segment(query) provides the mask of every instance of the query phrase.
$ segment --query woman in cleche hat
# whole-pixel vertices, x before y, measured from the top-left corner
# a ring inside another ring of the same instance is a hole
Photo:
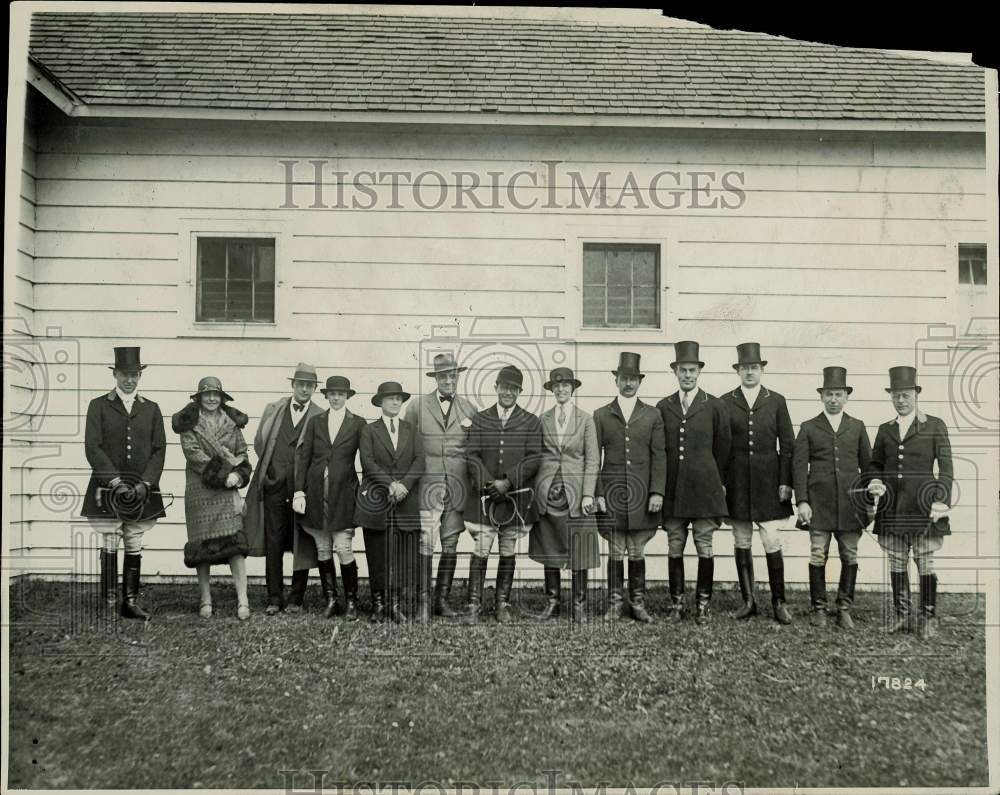
[[[251,470],[242,430],[248,423],[248,416],[227,404],[233,399],[223,388],[219,378],[209,376],[201,379],[187,406],[172,416],[172,429],[180,435],[181,448],[186,460],[185,507],[188,540],[184,548],[184,564],[197,570],[200,593],[200,616],[210,618],[213,612],[210,584],[210,566],[228,563],[232,573],[238,602],[237,615],[240,620],[249,619],[245,558],[249,549],[243,527],[243,500],[238,490],[249,483]]]

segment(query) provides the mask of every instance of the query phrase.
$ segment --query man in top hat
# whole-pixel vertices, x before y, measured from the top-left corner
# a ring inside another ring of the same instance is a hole
[[[88,407],[85,431],[85,453],[92,470],[83,503],[82,514],[96,531],[104,535],[104,548],[100,557],[102,594],[106,607],[113,608],[116,602],[117,550],[119,538],[123,539],[125,552],[123,567],[121,616],[149,621],[150,615],[138,605],[143,535],[155,525],[156,519],[165,515],[159,491],[159,482],[164,465],[166,442],[163,418],[158,405],[139,394],[137,388],[143,369],[139,347],[115,347],[115,363],[111,368],[116,384],[109,392],[93,399]]]
[[[698,388],[698,379],[704,366],[699,356],[699,343],[692,341],[675,342],[675,360],[671,364],[679,385],[678,391],[660,401],[657,406],[663,418],[666,438],[667,466],[662,523],[668,535],[668,568],[671,600],[670,621],[680,620],[683,613],[684,581],[684,549],[690,525],[698,557],[696,596],[696,622],[705,623],[714,580],[713,534],[728,512],[724,483],[730,455],[731,431],[727,408],[723,401]]]
[[[464,526],[466,471],[464,443],[476,409],[470,401],[456,393],[458,374],[468,368],[458,365],[451,353],[442,353],[434,356],[433,369],[425,374],[436,379],[436,390],[409,402],[404,419],[415,426],[420,434],[424,453],[426,470],[420,482],[420,517],[421,525],[420,548],[421,583],[418,605],[418,618],[423,624],[430,619],[430,585],[435,536],[439,535],[442,549],[433,601],[433,614],[453,618],[460,613],[447,604],[457,563],[457,545]]]
[[[478,620],[488,559],[494,541],[498,536],[500,557],[497,571],[495,613],[498,623],[508,623],[513,620],[510,608],[510,596],[515,570],[517,540],[530,532],[535,516],[532,490],[543,448],[542,426],[538,417],[517,405],[523,386],[523,373],[516,367],[508,364],[499,371],[495,384],[497,403],[473,416],[466,445],[468,477],[464,517],[466,527],[474,539],[475,547],[470,561],[468,618],[473,622]]]
[[[819,415],[802,423],[795,444],[793,462],[793,482],[799,517],[798,525],[809,530],[811,548],[809,572],[812,624],[822,626],[826,624],[826,587],[825,572],[831,539],[836,536],[841,565],[837,602],[838,626],[845,629],[853,627],[850,611],[853,604],[858,567],[858,543],[868,520],[861,501],[851,496],[859,492],[860,484],[871,458],[871,447],[864,423],[846,414],[843,408],[853,390],[847,383],[847,373],[844,367],[830,366],[823,369],[823,386],[817,389],[824,409]]]
[[[785,602],[783,559],[780,529],[792,514],[792,462],[795,434],[784,397],[760,384],[767,363],[761,355],[759,342],[747,342],[737,346],[737,362],[733,366],[740,379],[740,386],[722,396],[728,410],[732,438],[725,485],[729,521],[734,531],[734,554],[743,604],[734,617],[744,619],[758,613],[754,592],[753,560],[751,548],[754,527],[758,528],[766,557],[774,619],[783,624],[792,623]]]
[[[604,618],[617,621],[625,615],[624,584],[624,558],[628,558],[629,605],[632,618],[647,624],[653,620],[645,607],[645,569],[644,548],[656,532],[663,503],[663,488],[666,477],[663,422],[659,413],[651,406],[638,399],[637,394],[644,375],[640,369],[640,354],[621,351],[618,366],[612,373],[619,395],[608,404],[597,409],[594,414],[598,448],[603,451],[603,461],[596,486],[598,531],[609,543],[607,570],[609,606]]]
[[[920,580],[921,619],[918,628],[921,638],[930,638],[935,632],[937,577],[934,571],[934,553],[942,547],[944,536],[950,534],[949,512],[952,498],[953,470],[948,430],[942,419],[923,413],[918,406],[919,387],[915,367],[902,366],[889,369],[890,384],[887,390],[898,415],[878,428],[869,471],[872,476],[868,486],[869,495],[880,497],[875,519],[875,532],[888,557],[896,617],[891,632],[906,631],[911,627],[910,602],[909,559],[911,549]]]
[[[297,448],[295,470],[295,490],[292,503],[293,510],[302,517],[301,526],[316,544],[321,585],[327,606],[326,614],[327,619],[342,612],[349,621],[357,620],[356,606],[358,579],[358,567],[353,555],[354,513],[358,482],[355,462],[365,420],[346,409],[346,402],[356,394],[346,376],[333,375],[327,378],[325,387],[321,391],[328,401],[329,409],[308,422],[301,445]],[[333,558],[334,551],[339,559],[345,594],[343,610],[337,601],[336,574]]]
[[[246,524],[250,555],[265,556],[265,574],[268,603],[265,614],[274,615],[285,609],[283,581],[283,552],[294,548],[293,576],[291,593],[288,602],[288,612],[298,612],[301,608],[310,568],[317,565],[317,551],[312,537],[300,530],[291,505],[295,489],[296,450],[304,438],[308,420],[323,413],[323,409],[311,400],[318,384],[316,369],[311,364],[299,363],[290,379],[293,394],[268,404],[263,411],[254,440],[258,463],[246,495]]]

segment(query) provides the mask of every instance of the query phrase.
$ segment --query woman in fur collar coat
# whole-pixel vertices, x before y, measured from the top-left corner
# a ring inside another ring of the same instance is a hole
[[[191,403],[172,417],[172,429],[178,434],[186,461],[185,506],[188,541],[184,549],[185,565],[197,569],[200,592],[200,615],[205,618],[211,617],[210,565],[229,563],[236,588],[239,620],[249,618],[245,558],[249,549],[243,526],[243,500],[238,490],[249,483],[251,472],[246,443],[241,430],[248,422],[248,416],[226,404],[233,399],[223,389],[220,379],[207,376],[199,382],[197,391],[191,395]]]

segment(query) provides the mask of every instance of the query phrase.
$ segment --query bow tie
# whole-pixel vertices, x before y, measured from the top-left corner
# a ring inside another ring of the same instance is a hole
[[[443,395],[439,393],[438,398],[440,402],[446,402],[451,403],[454,398],[452,395]]]
[[[301,404],[293,401],[292,406],[295,411],[303,411],[305,407],[305,404]]]

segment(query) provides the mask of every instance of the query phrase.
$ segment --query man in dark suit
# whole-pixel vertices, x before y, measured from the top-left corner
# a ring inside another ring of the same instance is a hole
[[[381,408],[381,417],[363,428],[360,437],[360,453],[363,477],[354,518],[354,523],[363,526],[372,600],[371,622],[381,622],[385,616],[385,593],[389,592],[388,618],[397,623],[407,622],[411,614],[412,598],[419,574],[418,556],[420,525],[418,483],[426,467],[420,436],[413,425],[399,417],[402,404],[411,397],[397,382],[383,382],[372,399],[372,404]]]
[[[351,622],[357,619],[356,607],[358,580],[358,567],[353,555],[354,515],[358,481],[355,461],[365,420],[346,409],[347,400],[357,394],[346,377],[334,375],[327,378],[326,386],[322,391],[331,408],[307,420],[303,441],[297,450],[294,477],[293,511],[302,516],[302,529],[313,538],[317,549],[321,585],[327,606],[326,618],[341,613]],[[333,557],[335,551],[339,557],[346,601],[342,609],[337,600],[336,573]]]
[[[542,427],[538,417],[516,405],[523,388],[523,374],[517,367],[508,365],[499,371],[495,384],[497,403],[473,416],[466,447],[468,484],[464,515],[465,525],[474,539],[475,548],[470,561],[468,619],[473,622],[478,621],[488,559],[495,539],[499,538],[500,558],[497,571],[495,615],[498,622],[507,623],[513,620],[510,608],[510,596],[515,570],[517,540],[530,532],[535,516],[532,488],[541,460],[543,445]]]
[[[291,505],[295,489],[296,448],[303,442],[309,419],[323,413],[322,408],[311,400],[318,384],[316,368],[300,362],[290,379],[293,393],[267,405],[262,414],[254,440],[254,448],[259,460],[246,495],[245,525],[251,555],[265,556],[265,576],[268,604],[264,614],[273,616],[285,609],[283,574],[284,552],[294,550],[292,587],[287,606],[288,613],[297,613],[301,610],[310,568],[317,564],[317,550],[311,537],[299,529],[299,523]]]
[[[941,419],[923,413],[918,406],[919,387],[915,368],[903,366],[889,369],[890,385],[887,389],[898,417],[880,425],[875,440],[869,472],[873,478],[868,485],[869,494],[880,498],[875,520],[875,532],[888,557],[896,617],[891,632],[905,631],[911,628],[910,605],[909,560],[911,550],[920,580],[921,618],[918,627],[919,635],[925,639],[935,635],[937,576],[934,571],[934,553],[942,547],[944,536],[951,533],[948,515],[952,501],[953,468],[948,429]]]
[[[831,366],[823,369],[823,386],[817,389],[824,407],[822,414],[802,423],[795,444],[793,462],[793,480],[800,525],[809,531],[811,548],[809,571],[812,624],[823,627],[826,622],[826,587],[825,572],[831,539],[836,536],[841,565],[837,602],[838,626],[845,629],[853,628],[850,611],[853,604],[858,568],[858,545],[863,531],[868,522],[862,501],[851,496],[859,493],[860,484],[871,458],[871,448],[864,423],[846,414],[843,409],[853,389],[847,385],[846,368]]]
[[[705,623],[714,582],[713,534],[728,512],[724,483],[730,454],[731,432],[727,409],[723,401],[701,390],[696,384],[704,364],[699,358],[699,344],[693,341],[675,342],[675,361],[670,364],[681,389],[656,404],[664,420],[667,456],[667,469],[662,522],[668,536],[668,566],[671,600],[669,620],[679,621],[683,614],[684,580],[683,553],[690,525],[698,557],[696,596],[696,622]]]
[[[758,528],[766,557],[774,618],[781,624],[792,622],[785,603],[783,558],[780,531],[792,514],[792,461],[794,445],[794,432],[784,396],[761,385],[762,374],[767,362],[761,358],[760,343],[748,342],[737,346],[737,362],[733,366],[740,378],[741,386],[721,396],[728,409],[732,439],[725,483],[729,522],[734,530],[734,554],[743,604],[734,617],[744,619],[758,613],[754,593],[753,561],[751,548],[754,527]]]
[[[92,473],[83,502],[82,514],[96,531],[104,536],[104,548],[100,557],[102,594],[106,608],[112,608],[116,605],[117,551],[119,537],[123,539],[125,551],[123,566],[121,616],[149,621],[150,615],[138,605],[141,575],[142,536],[154,526],[157,518],[164,516],[163,504],[158,490],[165,459],[166,441],[162,414],[157,404],[138,394],[137,388],[143,369],[139,347],[116,347],[113,374],[117,385],[110,391],[92,400],[88,407],[85,431],[85,451]]]
[[[632,618],[647,624],[653,620],[645,607],[645,546],[656,533],[663,502],[663,487],[666,477],[663,422],[659,413],[651,406],[639,400],[637,395],[642,378],[639,353],[620,352],[618,368],[612,371],[619,394],[612,402],[597,409],[594,414],[599,449],[603,451],[603,460],[596,487],[598,531],[609,543],[607,571],[609,606],[604,618],[615,621],[625,616],[624,583],[624,558],[628,556],[629,606]]]

